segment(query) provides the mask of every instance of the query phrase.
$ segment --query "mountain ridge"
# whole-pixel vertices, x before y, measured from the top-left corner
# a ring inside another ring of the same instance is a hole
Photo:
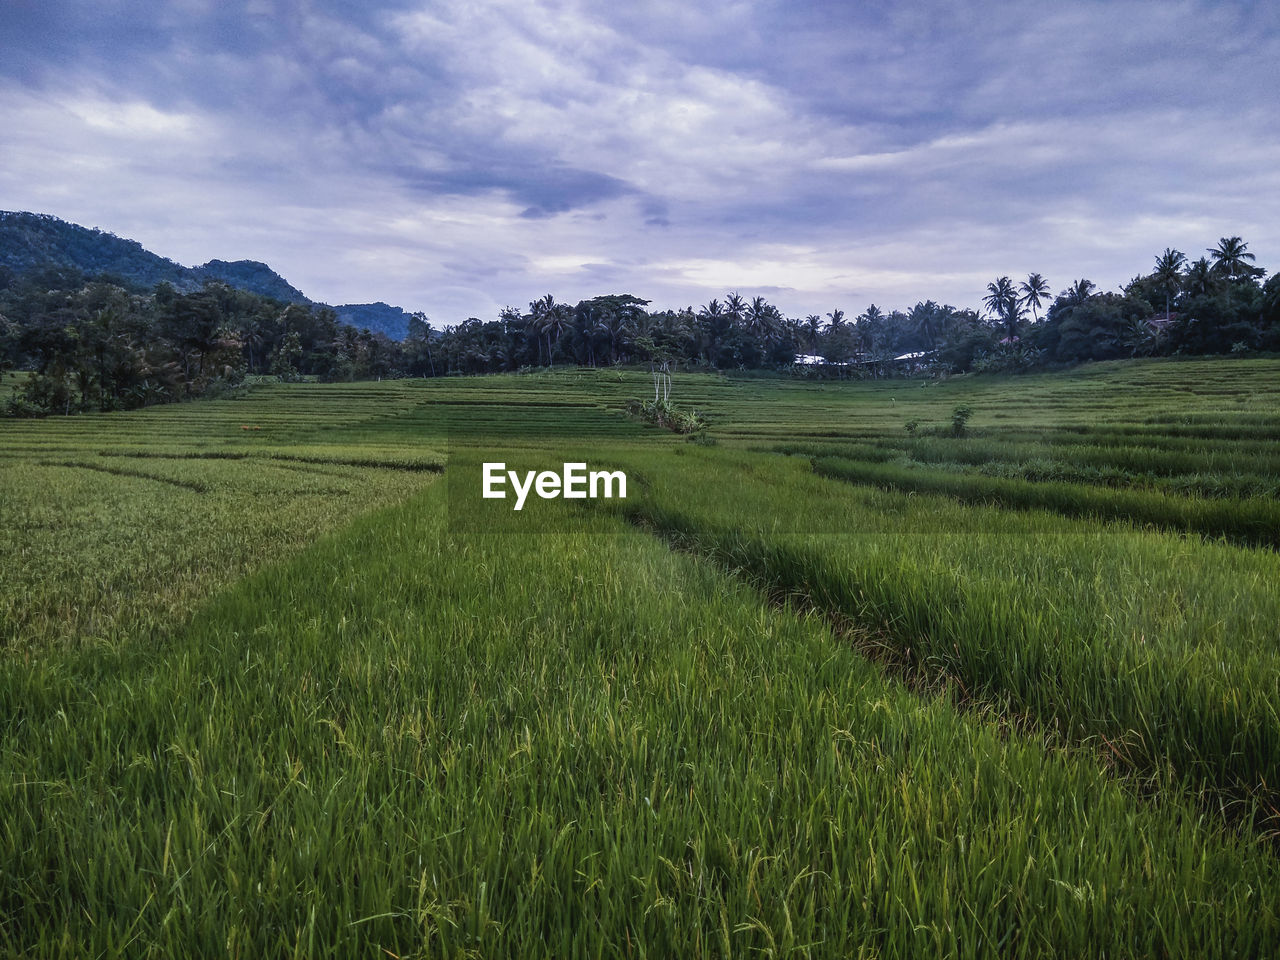
[[[211,280],[287,303],[317,304],[264,262],[246,259],[230,261],[215,259],[191,268],[148,250],[138,242],[98,228],[89,228],[51,215],[26,211],[0,211],[0,267],[18,276],[48,269],[73,269],[87,276],[112,276],[149,289],[165,281],[181,292],[194,292]],[[407,338],[411,313],[380,301],[373,303],[332,306],[343,322],[384,334],[397,341]]]

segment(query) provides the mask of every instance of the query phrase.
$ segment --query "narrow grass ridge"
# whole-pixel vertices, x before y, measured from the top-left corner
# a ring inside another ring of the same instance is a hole
[[[812,469],[820,475],[853,483],[871,484],[883,488],[945,495],[965,503],[994,504],[1018,510],[1050,510],[1066,516],[1147,524],[1171,530],[1197,533],[1210,538],[1220,537],[1249,546],[1280,547],[1280,502],[1271,499],[1203,498],[1172,495],[1153,490],[1126,490],[1057,481],[1038,481],[951,472],[886,463],[871,463],[836,457],[815,457]]]
[[[173,451],[136,450],[99,450],[99,456],[144,459],[203,460],[275,460],[324,465],[336,465],[417,471],[439,472],[445,468],[446,458],[439,454],[412,457],[331,453],[294,453],[277,450],[209,450],[174,452]]]

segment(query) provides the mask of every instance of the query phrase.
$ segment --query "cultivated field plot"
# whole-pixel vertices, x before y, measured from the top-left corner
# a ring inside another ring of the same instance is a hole
[[[957,956],[1266,956],[1280,953],[1280,563],[1279,462],[1280,361],[1110,363],[1038,377],[844,383],[676,375],[672,400],[710,419],[698,442],[626,418],[625,401],[653,390],[644,372],[588,371],[376,384],[259,386],[246,398],[0,426],[0,951],[16,956]],[[480,499],[480,463],[493,459],[527,470],[578,460],[628,472],[627,500],[500,502]]]

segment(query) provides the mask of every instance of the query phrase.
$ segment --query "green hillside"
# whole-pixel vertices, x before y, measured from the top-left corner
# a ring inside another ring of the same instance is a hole
[[[200,284],[190,269],[144,249],[141,244],[98,229],[89,229],[46,215],[23,212],[0,211],[0,266],[20,275],[37,270],[73,271],[88,275],[109,274],[148,289],[166,281],[181,291],[196,289]]]
[[[8,271],[10,276],[19,278],[40,272],[57,275],[57,285],[67,285],[76,278],[106,278],[144,291],[166,282],[179,292],[197,292],[209,281],[218,281],[235,288],[286,303],[309,304],[314,302],[266,264],[251,260],[224,261],[216,258],[196,267],[187,267],[145,249],[140,243],[96,228],[89,229],[49,215],[23,212],[0,211],[0,271]],[[372,304],[350,304],[335,308],[343,322],[402,340],[408,335],[408,312],[381,302]]]

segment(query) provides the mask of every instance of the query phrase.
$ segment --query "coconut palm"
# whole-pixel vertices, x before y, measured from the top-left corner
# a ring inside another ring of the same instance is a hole
[[[817,314],[810,314],[806,316],[803,327],[808,339],[811,353],[816,352],[818,337],[821,331],[821,316]]]
[[[1217,247],[1207,249],[1213,260],[1215,270],[1233,280],[1258,275],[1258,269],[1245,261],[1255,261],[1257,257],[1247,251],[1248,244],[1238,236],[1227,238],[1221,238]]]
[[[1202,257],[1189,265],[1182,283],[1187,293],[1194,295],[1202,295],[1210,293],[1218,283],[1218,276],[1215,272],[1213,266],[1206,257]]]
[[[987,285],[988,295],[983,298],[983,303],[1000,319],[1009,326],[1009,340],[1017,337],[1017,325],[1021,315],[1018,294],[1009,276],[1002,276]]]
[[[240,329],[240,339],[244,343],[247,353],[249,373],[259,373],[254,355],[260,360],[262,349],[266,341],[266,335],[262,323],[262,318],[257,316],[251,316],[243,318]]]
[[[1186,263],[1186,256],[1181,252],[1167,247],[1162,254],[1156,257],[1156,265],[1155,276],[1158,286],[1165,292],[1166,300],[1165,317],[1169,315],[1171,294],[1177,292],[1182,282],[1182,270]]]
[[[531,325],[536,335],[540,335],[545,337],[547,348],[548,365],[552,364],[550,322],[551,318],[556,312],[556,305],[552,295],[548,294],[543,297],[530,303]]]
[[[883,313],[879,307],[873,303],[856,319],[856,325],[858,332],[858,339],[860,350],[864,353],[871,353],[876,345],[881,326],[885,318]]]
[[[746,313],[747,328],[762,346],[772,344],[780,329],[782,319],[777,308],[770,304],[765,298],[758,296],[751,300]]]
[[[578,362],[592,367],[596,367],[595,341],[594,336],[596,319],[592,307],[580,302],[577,307],[570,308],[571,319],[569,325],[573,335],[571,341],[574,345],[575,354]]]
[[[631,317],[624,311],[609,309],[602,309],[596,327],[596,332],[608,340],[610,348],[610,363],[617,363],[620,352],[624,351],[629,342],[631,332],[633,327]]]
[[[1092,296],[1096,288],[1095,284],[1089,280],[1082,278],[1073,283],[1061,296],[1065,297],[1073,306],[1082,304]]]
[[[913,331],[929,345],[930,350],[936,349],[939,329],[939,306],[931,300],[918,303],[911,310],[908,316]]]
[[[731,321],[728,316],[723,305],[714,297],[699,310],[697,318],[700,336],[707,364],[714,365],[714,355]]]
[[[1050,289],[1047,281],[1038,273],[1030,273],[1026,281],[1019,283],[1020,299],[1021,303],[1030,307],[1033,314],[1033,322],[1038,322],[1038,309],[1049,296]]]
[[[736,291],[726,295],[725,308],[725,313],[728,318],[731,327],[739,325],[742,321],[747,309],[745,299]]]
[[[832,333],[840,329],[845,319],[845,312],[837,307],[827,314],[828,320],[828,334]]]
[[[555,304],[543,316],[541,327],[541,332],[549,338],[548,351],[549,364],[553,365],[555,348],[564,332],[570,328],[570,311],[566,304]]]

